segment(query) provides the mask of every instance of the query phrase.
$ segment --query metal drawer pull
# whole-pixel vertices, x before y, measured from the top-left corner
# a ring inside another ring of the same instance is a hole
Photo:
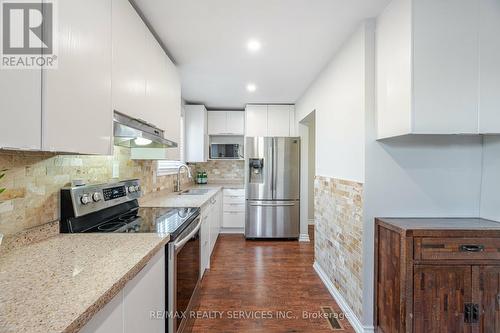
[[[459,248],[460,251],[463,252],[483,252],[485,248],[484,245],[461,245]]]

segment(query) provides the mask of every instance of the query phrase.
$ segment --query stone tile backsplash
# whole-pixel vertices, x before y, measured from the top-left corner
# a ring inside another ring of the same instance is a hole
[[[358,317],[362,319],[362,247],[363,225],[363,184],[339,179],[317,176],[315,180],[315,259]]]
[[[35,152],[0,151],[0,170],[8,169],[4,178],[0,180],[0,188],[5,187],[6,191],[0,194],[0,234],[9,235],[59,219],[59,192],[61,188],[70,184],[73,179],[82,179],[87,183],[107,182],[114,177],[113,170],[118,171],[118,178],[123,180],[137,178],[141,180],[142,187],[145,194],[161,190],[174,190],[176,175],[156,177],[156,161],[140,161],[130,160],[130,150],[116,146],[114,156],[57,155],[52,153]],[[187,184],[191,183],[184,173],[182,183]]]
[[[200,163],[192,164],[195,178],[198,171],[206,171],[207,173],[209,183],[239,183],[243,184],[244,180],[244,170],[245,162],[240,160],[231,161],[229,160],[222,160],[220,161],[212,160],[205,163]]]

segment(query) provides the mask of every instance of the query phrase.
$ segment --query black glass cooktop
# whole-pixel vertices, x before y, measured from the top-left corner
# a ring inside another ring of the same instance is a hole
[[[139,208],[105,222],[85,231],[86,232],[143,233],[147,233],[170,234],[170,237],[173,241],[199,214],[199,208]]]

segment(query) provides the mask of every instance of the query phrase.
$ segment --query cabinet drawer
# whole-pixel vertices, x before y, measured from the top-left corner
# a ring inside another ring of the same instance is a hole
[[[245,197],[243,196],[224,196],[224,203],[239,203],[244,204],[245,202]]]
[[[243,189],[224,189],[223,192],[224,196],[227,197],[243,197],[244,199],[245,195],[245,190]]]
[[[245,203],[224,203],[224,212],[245,212]]]
[[[417,238],[415,240],[414,251],[415,259],[428,260],[441,260],[445,259],[452,260],[500,260],[500,238]]]
[[[226,228],[244,228],[245,224],[245,213],[243,212],[224,212],[223,223],[223,227]]]

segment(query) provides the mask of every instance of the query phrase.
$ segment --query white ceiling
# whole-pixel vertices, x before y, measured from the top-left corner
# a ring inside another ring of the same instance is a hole
[[[244,108],[245,103],[294,103],[328,62],[342,43],[356,28],[363,19],[376,16],[391,0],[134,0],[162,41],[178,66],[181,74],[183,98],[188,102],[205,104],[208,108]],[[249,53],[245,44],[252,38],[258,39],[262,44],[261,50],[254,54]],[[253,94],[246,91],[246,84],[253,82],[258,88]]]

